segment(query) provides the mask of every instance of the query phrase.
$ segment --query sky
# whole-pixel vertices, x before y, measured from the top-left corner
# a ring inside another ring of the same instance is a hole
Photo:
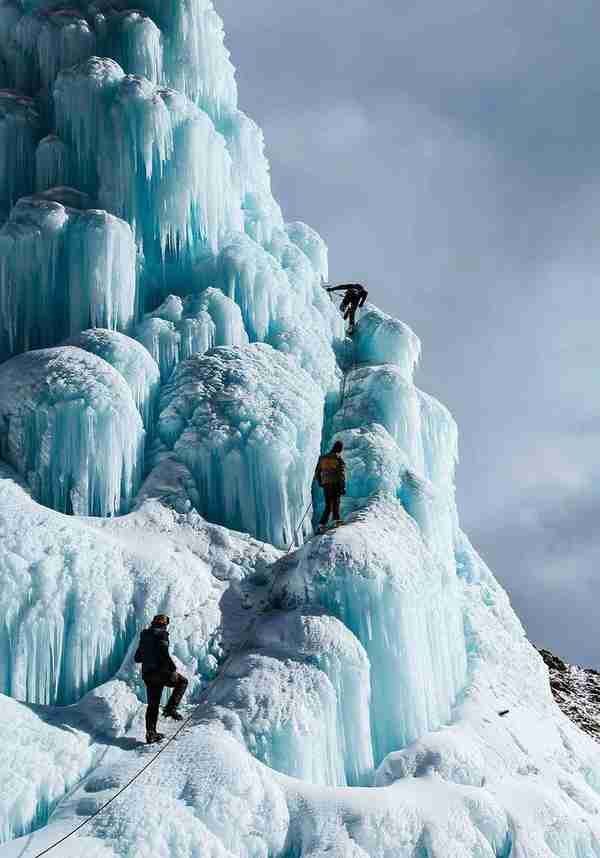
[[[238,72],[241,107],[264,128],[275,192],[288,220],[302,219],[316,228],[329,244],[331,280],[365,282],[376,305],[411,325],[422,340],[423,356],[416,382],[449,406],[459,425],[461,449],[456,486],[462,525],[507,591],[533,643],[550,647],[567,660],[600,668],[600,424],[598,319],[600,315],[600,5],[590,0],[454,0],[450,5],[431,0],[269,0],[213,0],[225,23],[228,45]]]

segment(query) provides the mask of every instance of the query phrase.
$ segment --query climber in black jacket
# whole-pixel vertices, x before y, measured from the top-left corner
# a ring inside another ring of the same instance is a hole
[[[367,290],[360,284],[344,284],[326,288],[328,292],[344,291],[345,294],[340,305],[340,310],[345,320],[348,320],[349,324],[348,333],[352,334],[354,330],[356,313],[357,309],[364,305],[368,296]]]
[[[147,695],[146,728],[146,742],[150,744],[161,741],[165,736],[157,731],[157,726],[161,697],[165,686],[174,689],[166,706],[163,711],[164,716],[179,721],[183,719],[177,710],[188,684],[188,680],[177,672],[176,666],[169,654],[169,635],[167,629],[170,621],[168,616],[159,613],[153,619],[150,627],[141,632],[139,644],[134,657],[135,662],[142,664],[142,677],[146,687]]]

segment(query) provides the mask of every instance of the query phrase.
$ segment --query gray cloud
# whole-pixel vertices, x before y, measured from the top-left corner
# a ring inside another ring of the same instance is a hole
[[[597,448],[600,407],[596,393],[600,349],[596,323],[600,313],[598,219],[600,207],[600,7],[587,0],[532,0],[528,3],[462,0],[446,6],[434,0],[350,0],[342,5],[314,0],[281,3],[276,0],[214,0],[224,19],[234,63],[238,66],[242,107],[264,127],[276,193],[289,219],[304,219],[320,230],[329,243],[332,277],[366,280],[377,303],[413,326],[424,342],[419,384],[450,406],[462,430],[458,493],[463,525],[508,590],[533,640],[553,647],[566,658],[599,666],[595,640],[600,600],[599,468]]]

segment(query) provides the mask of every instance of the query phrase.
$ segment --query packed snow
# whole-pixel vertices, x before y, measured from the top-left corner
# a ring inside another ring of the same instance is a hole
[[[460,529],[454,487],[459,435],[448,409],[414,385],[421,344],[409,327],[370,304],[361,309],[352,339],[323,285],[329,275],[326,243],[299,220],[287,224],[272,191],[262,131],[239,109],[234,71],[212,0],[142,0],[133,7],[111,0],[81,0],[76,6],[0,0],[0,124],[0,526],[0,856],[33,858],[88,819],[87,825],[55,849],[64,858],[484,858],[600,858],[600,748],[558,709],[550,692],[547,669],[527,640],[506,596]],[[156,749],[144,744],[145,689],[133,655],[139,633],[157,612],[169,614],[172,658],[189,679],[183,729],[153,764],[107,808],[102,807],[152,760]],[[313,475],[318,456],[341,439],[347,472],[343,527],[315,533],[323,503]]]

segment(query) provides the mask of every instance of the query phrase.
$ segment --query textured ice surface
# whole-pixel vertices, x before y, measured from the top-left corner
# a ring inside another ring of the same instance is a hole
[[[337,756],[344,769],[342,783],[357,785],[370,781],[373,764],[370,724],[370,664],[365,651],[355,636],[336,618],[317,611],[309,613],[298,610],[289,612],[274,611],[255,624],[246,643],[248,651],[274,654],[280,659],[297,661],[317,667],[325,674],[334,688],[337,709],[328,741],[337,736],[339,744]],[[290,769],[290,763],[295,757],[287,752],[282,760],[283,766],[274,766],[288,774],[295,774]],[[321,767],[323,758],[314,753],[314,758]],[[325,737],[321,734],[317,741],[322,742]],[[314,778],[307,777],[313,782],[320,782]],[[331,780],[322,781],[333,785]]]
[[[355,657],[358,673],[364,657],[340,624],[309,612],[258,614],[247,636],[247,656],[235,651],[210,693],[221,702],[197,707],[191,725],[150,770],[86,829],[61,847],[66,858],[78,858],[83,853],[101,856],[188,858],[195,855],[323,858],[330,855],[357,858],[421,858],[496,858],[513,854],[526,858],[597,858],[599,836],[598,746],[566,719],[551,700],[544,665],[528,643],[505,595],[465,539],[457,533],[458,602],[463,610],[469,655],[467,683],[446,727],[420,736],[416,743],[388,756],[381,765],[373,788],[324,787],[277,773],[263,765],[244,748],[245,737],[254,740],[285,726],[286,718],[301,717],[309,700],[302,683],[290,687],[246,678],[258,664],[270,662],[269,679],[299,672],[303,662],[325,670],[329,659],[347,668]],[[142,713],[137,714],[126,739],[103,748],[102,763],[55,809],[49,826],[28,840],[22,839],[1,848],[6,858],[31,858],[111,797],[149,758],[143,749],[134,750],[134,741],[143,735]],[[44,770],[56,778],[67,768],[62,758]],[[307,744],[305,759],[312,759],[312,744]],[[48,741],[57,742],[57,734],[50,728]],[[296,707],[285,707],[296,696]],[[323,717],[323,732],[330,725]],[[81,750],[82,760],[91,752]]]
[[[360,313],[352,339],[354,349],[353,360],[357,363],[383,364],[388,363],[394,364],[402,370],[405,378],[411,382],[415,367],[420,355],[420,342],[408,326],[384,313],[372,305],[368,304]]]
[[[36,191],[41,192],[59,186],[70,186],[75,179],[73,154],[69,146],[62,141],[58,136],[51,134],[43,138],[38,144],[35,155],[36,163],[35,173],[36,179]]]
[[[167,381],[177,363],[195,355],[201,355],[215,346],[247,345],[248,340],[238,305],[225,296],[220,290],[210,288],[200,294],[189,296],[184,300],[174,295],[169,295],[160,306],[146,317],[136,329],[135,336],[145,346],[159,366],[162,380]]]
[[[0,207],[6,209],[16,202],[18,197],[34,190],[35,160],[35,150],[41,127],[40,118],[34,101],[14,91],[0,90]]]
[[[61,730],[59,718],[52,724],[53,712],[47,708],[18,702],[6,696],[0,696],[0,723],[4,740],[0,749],[0,768],[3,774],[0,784],[0,843],[25,834],[31,826],[43,824],[53,803],[87,771],[92,764],[93,756],[90,750],[90,735],[84,728],[78,730],[66,725]]]
[[[33,703],[71,703],[116,673],[137,630],[160,610],[173,617],[174,655],[184,660],[197,682],[213,673],[221,640],[235,637],[250,619],[242,609],[237,623],[216,634],[222,616],[217,605],[225,588],[277,558],[277,551],[244,535],[235,535],[207,524],[194,512],[181,516],[150,500],[136,513],[109,520],[67,517],[34,503],[8,467],[0,466],[0,568],[2,575],[0,605],[3,621],[0,631],[0,691]],[[138,673],[125,672],[128,682],[139,691],[141,685]],[[106,729],[105,717],[96,729]]]
[[[3,458],[14,466],[26,480],[39,501],[55,509],[80,515],[110,515],[127,510],[142,477],[144,429],[132,395],[122,375],[100,358],[74,347],[66,347],[30,352],[0,364],[0,451]]]
[[[156,362],[144,347],[134,340],[118,332],[99,328],[94,328],[83,332],[70,339],[66,344],[92,353],[106,361],[121,374],[129,386],[135,403],[141,415],[146,431],[152,431],[156,417],[156,410],[159,391],[160,374]]]
[[[372,708],[371,719],[375,762],[379,763],[388,752],[411,742],[424,733],[449,721],[454,699],[465,683],[466,658],[461,615],[458,603],[456,579],[427,550],[414,523],[398,503],[388,497],[371,501],[366,509],[350,518],[351,524],[311,543],[305,548],[281,561],[275,572],[274,597],[283,606],[314,604],[340,619],[354,634],[366,650],[370,663],[382,667],[372,672]]]
[[[323,402],[321,390],[295,362],[264,344],[255,344],[241,348],[217,348],[203,357],[194,357],[178,365],[170,381],[163,389],[158,433],[165,448],[174,451],[176,459],[185,464],[195,479],[194,505],[210,520],[246,532],[279,546],[291,543],[296,526],[309,503],[311,479],[319,452]]]
[[[66,188],[58,188],[46,193],[21,199],[13,209],[9,220],[0,230],[0,358],[29,349],[55,345],[66,337],[92,326],[125,330],[133,320],[137,307],[136,282],[136,250],[131,231],[126,223],[104,211],[78,209],[73,206],[86,200],[85,196]]]
[[[86,188],[96,194],[101,205],[129,222],[143,245],[146,256],[159,262],[169,254],[190,263],[200,248],[215,251],[225,234],[242,226],[241,212],[233,185],[231,160],[225,142],[207,115],[174,90],[159,89],[145,78],[128,75],[112,60],[94,57],[83,64],[64,71],[58,76],[54,91],[57,127],[61,136],[73,146],[77,162],[77,176]]]
[[[213,709],[211,717],[220,718],[257,758],[277,770],[315,784],[332,785],[360,784],[371,777],[373,765],[370,730],[369,695],[369,663],[361,645],[341,623],[328,615],[275,612],[256,624],[244,646],[244,652],[234,656],[227,662],[206,699]]]
[[[55,10],[45,10],[44,14],[22,17],[15,29],[15,41],[19,56],[19,87],[32,88],[35,92],[40,85],[47,94],[61,69],[68,68],[86,59],[95,53],[96,45],[96,36],[85,16],[75,8],[59,8]]]

